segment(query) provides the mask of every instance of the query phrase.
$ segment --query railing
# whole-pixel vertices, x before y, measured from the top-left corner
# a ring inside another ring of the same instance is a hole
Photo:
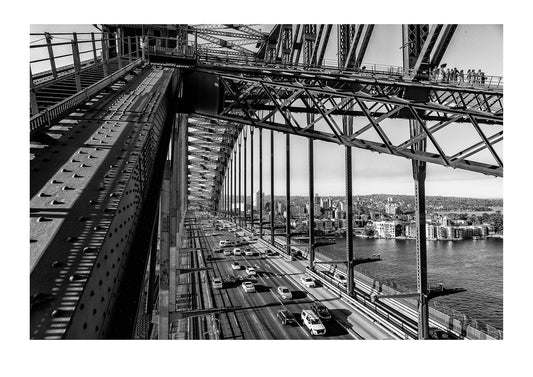
[[[389,79],[393,77],[396,79],[413,80],[415,76],[415,72],[412,68],[407,70],[397,66],[369,63],[363,62],[359,68],[349,68],[343,69],[339,68],[335,61],[325,59],[323,65],[287,64],[280,61],[273,62],[242,55],[234,52],[222,52],[215,54],[211,52],[200,50],[198,54],[198,60],[203,63],[215,63],[231,64],[260,67],[262,68],[297,69],[301,69],[312,72],[334,74],[357,74],[357,76],[366,76],[376,79]],[[498,89],[503,89],[503,77],[499,76],[492,76],[484,75],[482,79],[481,76],[467,80],[464,75],[462,80],[458,78],[454,80],[444,79],[440,76],[426,74],[418,75],[416,81],[424,83],[471,88]]]
[[[40,125],[44,115],[50,121],[50,114],[65,106],[65,102],[46,110],[47,114],[40,114],[37,99],[37,91],[41,88],[60,80],[74,78],[77,92],[81,92],[84,86],[81,77],[82,73],[87,69],[92,69],[100,66],[105,77],[112,73],[110,63],[118,63],[119,70],[124,66],[122,59],[127,58],[129,63],[140,57],[140,37],[132,36],[121,37],[115,34],[107,33],[93,33],[44,33],[40,34],[30,33],[30,104],[33,115],[31,129],[34,129],[36,120]]]
[[[140,36],[120,36],[115,33],[48,33],[30,33],[30,71],[35,73],[31,76],[35,80],[41,80],[45,78],[54,79],[68,72],[72,72],[81,67],[100,62],[106,63],[115,56],[132,59],[140,56]]]
[[[51,107],[33,116],[30,120],[30,132],[32,132],[44,125],[52,125],[52,123],[59,118],[84,102],[88,101],[90,97],[111,84],[135,68],[143,62],[140,58],[126,66],[94,84]]]

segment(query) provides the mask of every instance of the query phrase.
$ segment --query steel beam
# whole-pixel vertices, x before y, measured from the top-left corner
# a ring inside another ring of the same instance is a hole
[[[426,227],[425,192],[426,162],[422,161],[412,160],[412,169],[415,186],[415,215],[417,232],[416,245],[417,277],[417,291],[419,295],[418,311],[418,339],[429,339],[429,322],[427,270]],[[421,53],[425,40],[423,27],[427,25],[403,25],[402,30],[402,37],[404,42],[403,61],[405,70],[413,68],[416,63],[418,57]],[[423,128],[423,123],[419,120],[409,120],[410,137],[412,138],[422,133],[422,131],[428,132],[427,128]],[[412,145],[413,150],[425,151],[426,147],[426,137]],[[413,114],[418,115],[414,109]]]
[[[247,130],[246,127],[243,131],[244,157],[244,207],[244,228],[248,227],[247,226],[247,178],[248,174],[247,165]]]
[[[313,139],[309,138],[308,142],[309,176],[309,243],[309,268],[314,271],[315,253],[315,244],[314,223],[315,213],[314,206],[315,208],[314,198],[315,194],[314,189],[314,152]],[[312,124],[314,116],[311,114],[307,114],[307,122]]]
[[[271,242],[272,245],[274,245],[274,213],[275,215],[274,206],[274,131],[271,131],[270,144],[270,191],[271,195],[270,218]]]
[[[260,191],[259,200],[259,228],[260,238],[263,239],[263,151],[262,130],[260,127],[259,132],[259,193]]]
[[[238,171],[239,169],[238,176],[238,225],[242,227],[242,209],[241,205],[242,199],[241,191],[242,183],[242,157],[241,140],[239,136],[238,145]]]
[[[352,295],[354,291],[354,268],[353,261],[354,257],[353,248],[353,204],[352,181],[352,152],[351,147],[347,146],[345,149],[345,172],[346,204],[346,219],[347,223],[346,232],[346,244],[347,278],[347,294]],[[353,118],[349,117],[343,117],[343,122],[344,132],[348,134],[352,134],[352,126]]]
[[[290,221],[291,217],[290,202],[290,134],[287,133],[286,136],[286,242],[287,254],[291,256],[291,249],[290,244],[291,232]]]
[[[254,129],[252,126],[250,129],[250,146],[251,154],[250,152],[251,157],[250,166],[251,173],[250,188],[250,193],[251,193],[250,197],[251,203],[250,202],[251,214],[251,221],[250,221],[252,233],[254,230],[254,208],[253,204],[254,198]]]

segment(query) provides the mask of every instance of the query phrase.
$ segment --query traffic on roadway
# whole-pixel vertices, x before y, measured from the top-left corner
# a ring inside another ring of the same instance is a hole
[[[234,224],[224,221],[215,221],[201,220],[198,224],[203,231],[203,252],[207,267],[211,268],[207,274],[215,308],[233,308],[216,314],[216,321],[220,339],[392,339],[391,334],[344,302],[340,298],[305,273],[305,265],[300,261],[288,261],[270,245],[258,240],[237,228]]]

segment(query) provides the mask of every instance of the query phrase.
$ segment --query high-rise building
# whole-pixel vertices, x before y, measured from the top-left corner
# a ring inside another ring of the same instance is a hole
[[[259,208],[261,196],[259,195],[261,194],[260,191],[257,191],[255,197],[254,207],[257,208]],[[264,197],[264,192],[263,195],[263,203],[265,202]]]

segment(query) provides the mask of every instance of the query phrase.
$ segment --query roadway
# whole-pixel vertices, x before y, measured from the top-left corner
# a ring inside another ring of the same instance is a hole
[[[223,289],[212,289],[214,308],[235,307],[233,311],[217,314],[220,332],[220,339],[392,339],[390,334],[344,302],[335,294],[319,284],[316,288],[307,288],[300,283],[300,277],[305,276],[305,264],[301,261],[289,262],[279,255],[273,256],[264,256],[268,246],[260,241],[241,247],[241,251],[248,247],[254,252],[254,256],[226,256],[221,253],[214,253],[210,250],[218,247],[219,241],[224,239],[237,240],[235,236],[226,230],[217,231],[210,227],[206,221],[202,221],[199,226],[213,236],[205,236],[204,261],[209,253],[215,257],[212,261],[206,261],[207,266],[213,268],[208,273],[209,280],[214,276],[224,277],[232,275],[238,278],[234,284],[225,284]],[[331,312],[333,320],[325,323],[326,335],[322,337],[313,337],[302,323],[299,314],[303,309],[309,309],[314,300],[320,300]],[[256,286],[256,293],[245,293],[241,286],[241,280],[250,280],[244,269],[245,265],[256,268],[257,276],[253,281]],[[280,309],[287,309],[296,315],[297,325],[282,325],[276,316]],[[278,286],[287,286],[291,291],[293,299],[284,301],[276,292]],[[242,266],[240,270],[233,270],[231,266],[232,262],[237,262]]]

